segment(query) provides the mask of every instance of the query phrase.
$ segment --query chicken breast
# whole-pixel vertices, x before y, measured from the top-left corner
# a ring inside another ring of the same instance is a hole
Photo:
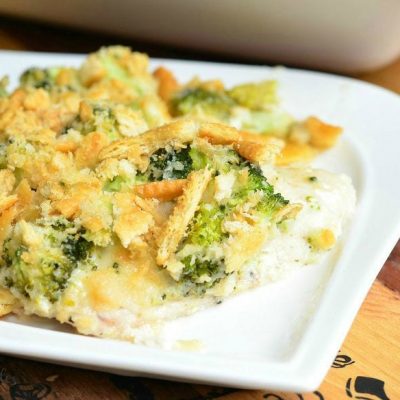
[[[239,292],[278,278],[294,268],[317,262],[334,246],[355,207],[355,193],[349,178],[343,175],[336,175],[328,172],[306,168],[282,168],[269,173],[269,178],[280,192],[292,202],[302,204],[302,208],[295,218],[281,223],[285,226],[278,226],[273,229],[258,257],[222,279],[213,286],[200,293],[188,293],[185,283],[175,281],[165,269],[160,269],[156,262],[156,255],[147,249],[133,255],[120,245],[113,246],[104,251],[99,251],[94,257],[96,269],[78,268],[74,270],[60,299],[49,306],[30,298],[21,300],[26,312],[57,319],[61,322],[73,325],[81,334],[132,340],[146,343],[153,340],[163,322],[188,315],[217,303],[222,299]]]

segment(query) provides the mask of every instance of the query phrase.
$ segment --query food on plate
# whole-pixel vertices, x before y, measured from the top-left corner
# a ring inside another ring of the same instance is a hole
[[[80,68],[61,67],[31,68],[22,74],[19,87],[8,94],[5,79],[0,85],[0,316],[12,312],[38,315],[72,325],[82,334],[125,339],[146,343],[154,339],[156,328],[163,322],[193,313],[236,293],[277,278],[295,267],[318,262],[336,243],[354,208],[355,193],[349,178],[298,163],[333,145],[342,130],[312,117],[299,123],[277,107],[275,83],[243,84],[226,91],[220,82],[194,82],[182,87],[170,71],[164,68],[149,73],[147,56],[117,46],[102,49],[88,57]]]

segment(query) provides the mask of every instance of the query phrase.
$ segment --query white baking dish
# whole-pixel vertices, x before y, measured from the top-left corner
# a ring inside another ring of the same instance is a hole
[[[249,57],[270,63],[279,63],[345,72],[374,69],[390,62],[400,55],[400,0],[337,0],[333,1],[307,0],[205,0],[199,1],[177,0],[113,0],[72,0],[56,2],[49,0],[0,0],[0,12],[93,30],[103,31],[116,34],[189,48],[213,51],[217,54],[229,54],[238,57]]]

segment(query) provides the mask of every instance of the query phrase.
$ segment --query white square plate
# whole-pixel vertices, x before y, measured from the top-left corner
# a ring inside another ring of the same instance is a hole
[[[346,173],[352,177],[358,196],[357,211],[337,250],[321,265],[297,270],[281,281],[238,295],[218,306],[189,317],[168,323],[167,334],[171,339],[199,339],[205,344],[201,351],[189,352],[151,348],[124,342],[80,336],[48,321],[7,319],[0,322],[0,352],[67,364],[117,372],[123,374],[152,376],[247,388],[267,388],[294,391],[312,391],[320,384],[344,338],[370,286],[400,234],[400,185],[395,181],[400,175],[400,163],[398,153],[400,146],[400,101],[397,95],[371,85],[346,78],[313,72],[275,68],[164,60],[155,60],[153,66],[161,63],[172,69],[183,82],[196,74],[206,79],[221,78],[227,85],[265,79],[277,79],[283,107],[300,119],[313,114],[346,128],[340,144],[319,158],[317,165],[330,170]],[[79,65],[83,56],[26,53],[20,52],[0,52],[0,75],[9,74],[13,85],[24,69],[31,66],[60,65]]]

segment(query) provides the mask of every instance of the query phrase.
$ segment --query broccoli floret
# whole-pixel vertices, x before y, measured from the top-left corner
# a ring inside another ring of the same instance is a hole
[[[226,206],[219,206],[208,204],[202,204],[196,212],[191,222],[187,238],[187,242],[204,246],[208,246],[214,243],[219,243],[228,236],[222,231],[222,223],[226,215]]]
[[[195,148],[191,148],[189,152],[189,155],[192,160],[193,171],[194,170],[198,170],[203,169],[209,164],[209,160],[207,156],[203,153]]]
[[[178,93],[171,101],[171,107],[173,115],[178,116],[190,114],[204,114],[208,116],[213,116],[218,119],[222,120],[226,120],[229,118],[232,107],[236,105],[235,101],[224,93],[223,91],[217,91],[207,90],[203,88],[188,88]]]
[[[179,149],[169,148],[162,148],[153,153],[150,159],[149,165],[146,172],[137,174],[136,181],[150,182],[170,179],[185,179],[193,171],[203,169],[208,165],[218,174],[222,172],[227,172],[233,168],[237,167],[241,163],[241,158],[236,151],[221,146],[213,148],[213,154],[206,154],[195,147],[187,146],[189,147]]]
[[[51,302],[55,302],[59,295],[60,291],[64,288],[66,283],[69,278],[72,271],[69,264],[65,262],[62,258],[58,259],[41,259],[40,262],[33,265],[24,261],[24,257],[29,254],[28,249],[21,245],[13,251],[7,244],[11,242],[6,242],[3,251],[3,259],[8,270],[3,278],[4,285],[23,296],[28,297],[35,296],[35,293],[39,293]]]
[[[74,226],[73,223],[66,219],[59,217],[61,218],[56,218],[52,219],[50,224],[52,229],[62,232],[67,230],[68,229],[73,229]]]
[[[133,173],[129,175],[125,174],[123,176],[119,175],[116,176],[111,179],[106,180],[103,186],[103,190],[107,192],[126,192],[131,190],[134,185],[138,184],[147,183],[148,181],[148,176],[139,173],[137,174]]]
[[[131,178],[128,177],[116,176],[112,179],[106,181],[102,189],[107,192],[125,192],[130,190],[135,184],[144,183],[148,182],[147,178],[143,175],[137,175]]]
[[[266,218],[272,217],[274,213],[289,203],[280,193],[274,193],[274,187],[269,183],[259,167],[247,161],[242,161],[242,168],[248,168],[248,178],[246,184],[238,189],[239,190],[234,193],[233,198],[230,202],[230,206],[236,206],[245,202],[251,194],[257,192],[262,194],[261,198],[256,207],[257,212],[258,211]]]
[[[193,255],[185,256],[180,260],[184,265],[180,279],[186,290],[193,293],[202,294],[206,289],[210,288],[224,276],[224,261],[214,256],[207,256],[208,248],[215,244],[221,243],[228,235],[222,230],[222,225],[226,212],[225,208],[215,204],[203,203],[197,211],[189,226],[187,235],[180,248],[183,248],[187,245],[203,246],[201,252]]]
[[[237,86],[228,91],[220,90],[210,90],[203,87],[187,88],[175,94],[170,103],[170,109],[173,116],[192,115],[200,117],[209,117],[235,125],[239,124],[241,129],[283,137],[287,136],[290,128],[294,121],[293,117],[287,113],[274,107],[277,103],[276,88],[277,85],[275,81],[263,81],[265,82],[246,84]]]
[[[196,285],[189,288],[190,292],[194,290],[198,293],[203,293],[206,289],[211,287],[223,277],[225,273],[224,261],[221,257],[219,250],[221,245],[229,238],[229,233],[224,230],[224,222],[230,219],[243,206],[249,204],[255,200],[251,210],[246,208],[247,212],[251,212],[262,220],[270,220],[277,211],[289,203],[278,193],[274,193],[274,188],[269,183],[258,166],[237,155],[236,162],[230,166],[230,171],[236,174],[241,174],[241,178],[237,179],[233,187],[232,195],[221,204],[212,198],[206,196],[201,203],[189,225],[186,236],[180,244],[177,256],[184,265],[180,279],[186,289],[188,281]],[[187,257],[188,251],[191,255]],[[247,174],[242,173],[247,170]]]
[[[153,153],[150,159],[149,167],[145,173],[149,181],[159,181],[167,179],[185,179],[193,169],[193,161],[190,155],[190,147],[179,149],[168,149],[162,148]]]
[[[284,198],[280,193],[273,193],[269,195],[264,195],[262,199],[258,204],[256,208],[264,217],[269,218],[273,216],[273,215],[290,202]]]
[[[233,87],[232,89],[228,91],[228,95],[233,99],[240,105],[248,108],[254,110],[260,110],[264,109],[272,104],[276,104],[277,102],[276,90],[277,86],[277,81],[262,81],[264,82],[244,84]]]
[[[206,247],[221,242],[229,236],[222,229],[224,219],[238,207],[247,202],[250,196],[255,193],[260,193],[261,197],[256,206],[256,210],[260,212],[264,218],[269,218],[277,211],[288,203],[280,193],[274,193],[273,185],[270,185],[259,167],[243,159],[240,169],[248,168],[248,178],[246,183],[233,192],[232,197],[223,205],[219,205],[215,202],[207,203],[202,203],[196,212],[189,226],[188,233],[185,240],[185,245],[187,243],[200,245]]]
[[[256,132],[264,134],[268,134],[280,137],[285,137],[287,136],[294,121],[293,117],[285,111],[273,109],[273,110],[250,111],[249,115],[246,119],[242,121],[242,129]]]
[[[26,70],[20,77],[20,85],[23,87],[29,87],[38,89],[41,88],[47,91],[51,91],[55,89],[64,90],[79,91],[81,88],[77,75],[77,70],[70,68],[53,67],[47,68],[41,68],[33,67]],[[58,78],[62,72],[64,75],[64,79],[58,79]]]
[[[124,136],[133,136],[148,129],[148,127],[146,123],[139,113],[131,109],[120,104],[100,101],[86,101],[81,104],[80,114],[66,126],[62,130],[61,134],[67,134],[69,129],[73,129],[79,131],[82,135],[86,135],[91,132],[96,131],[104,133],[113,141],[121,138]]]
[[[14,169],[14,175],[18,183],[23,178],[25,174],[24,167],[24,163],[28,157],[32,157],[32,153],[35,149],[35,145],[26,138],[21,135],[16,135],[8,138],[6,142],[0,144],[0,163],[4,168],[8,165],[10,168]]]
[[[55,83],[55,79],[59,71],[59,68],[50,68],[44,69],[33,67],[28,69],[21,75],[20,80],[20,84],[25,87],[42,88],[46,90],[50,90],[54,87]]]
[[[236,168],[241,163],[241,158],[237,152],[225,146],[213,146],[212,150],[210,151],[206,149],[200,150],[196,147],[192,147],[189,154],[193,161],[193,170],[198,170],[203,169],[208,166],[215,171],[217,175],[221,173],[226,173]]]
[[[117,176],[111,180],[108,180],[105,184],[103,188],[104,191],[113,192],[120,192],[124,183],[124,179],[122,177],[118,176]]]
[[[232,117],[236,106],[241,106],[255,112],[251,114],[250,123],[255,119],[254,125],[258,125],[266,126],[264,130],[268,130],[266,125],[273,125],[272,118],[265,118],[262,112],[260,116],[256,113],[270,108],[270,106],[277,103],[276,92],[276,81],[265,81],[260,83],[239,85],[228,91],[220,90],[211,90],[200,87],[192,88],[187,88],[179,92],[172,98],[170,106],[173,115],[176,116],[191,114],[202,116],[210,116],[223,121],[228,121]]]
[[[149,165],[145,172],[136,176],[136,181],[141,181],[150,182],[168,179],[185,179],[194,170],[203,169],[212,162],[206,155],[197,149],[188,147],[178,149],[170,148],[161,148],[151,155]]]
[[[93,107],[93,119],[83,123],[83,128],[80,132],[83,134],[87,134],[93,131],[99,131],[107,134],[111,140],[116,140],[122,137],[119,132],[119,125],[114,113],[110,107],[102,106],[97,105]]]
[[[17,223],[10,238],[6,240],[3,249],[2,259],[4,266],[1,275],[3,283],[17,295],[29,298],[39,303],[42,299],[53,303],[58,300],[62,292],[66,287],[73,271],[88,259],[93,244],[83,237],[84,231],[66,220],[55,218],[49,221],[38,220],[35,224],[28,224],[29,228],[33,230],[34,234],[40,241],[40,247],[30,248],[24,243],[23,236]]]
[[[78,131],[83,135],[86,135],[91,132],[95,131],[99,131],[105,133],[109,136],[111,140],[115,140],[121,137],[119,133],[117,120],[111,108],[107,105],[93,104],[91,107],[91,117],[89,118],[78,115],[68,126],[64,128],[64,133],[68,132],[68,129],[72,128]]]
[[[240,167],[248,169],[248,180],[245,188],[246,194],[255,191],[260,190],[269,195],[269,194],[273,193],[273,187],[267,181],[266,177],[264,176],[260,167],[246,160],[243,160]]]
[[[192,256],[188,256],[181,260],[181,261],[185,266],[182,272],[182,282],[186,283],[189,282],[195,286],[191,288],[191,291],[197,291],[195,292],[203,291],[215,285],[225,275],[224,270],[223,262],[219,261],[201,260],[198,258]]]
[[[92,243],[88,241],[81,235],[84,234],[84,231],[80,231],[77,235],[68,235],[66,239],[62,243],[62,251],[68,258],[71,262],[76,264],[80,261],[87,259],[89,252],[93,245]]]

